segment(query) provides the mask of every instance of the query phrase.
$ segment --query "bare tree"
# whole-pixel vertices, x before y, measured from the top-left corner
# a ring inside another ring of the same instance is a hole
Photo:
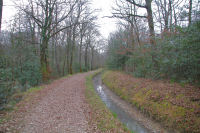
[[[168,31],[169,27],[169,18],[171,10],[171,0],[169,0],[169,2],[168,4],[167,0],[157,0],[155,1],[158,9],[158,11],[161,27],[162,25],[162,21],[161,23],[163,17],[164,23],[164,31]],[[161,17],[162,15],[162,19]]]
[[[135,42],[138,43],[139,47],[141,44],[139,32],[138,22],[137,11],[138,8],[136,6],[129,3],[123,0],[116,0],[116,4],[117,8],[113,8],[113,12],[112,15],[113,15],[112,17],[120,18],[121,19],[127,21],[130,26],[129,28],[130,30],[130,34],[131,44],[134,49]],[[119,23],[123,25],[125,25],[121,23],[123,22]]]
[[[92,13],[95,11],[90,12],[86,11],[85,14],[86,16],[83,17],[81,21],[80,19],[81,23],[79,26],[79,30],[80,34],[79,33],[80,38],[79,49],[79,68],[81,73],[82,71],[82,52],[83,42],[85,38],[86,40],[87,34],[86,36],[88,29],[89,27],[90,29],[90,24],[94,22],[97,18],[97,17],[92,15]]]
[[[40,50],[40,56],[41,68],[43,79],[44,80],[48,79],[50,75],[50,69],[48,55],[48,45],[50,38],[51,38],[60,32],[72,26],[73,25],[63,25],[63,21],[69,17],[70,13],[74,10],[75,6],[77,3],[77,1],[73,1],[75,2],[64,0],[66,1],[56,0],[38,0],[32,1],[34,0],[29,0],[29,4],[22,8],[23,11],[33,19],[36,24],[37,24],[41,31],[40,35],[41,39]],[[59,7],[58,11],[59,15],[58,13],[59,18],[56,17],[57,20],[55,20],[55,18],[53,14],[56,7]],[[39,8],[39,13],[37,14],[35,14],[36,7]]]
[[[133,7],[135,8],[132,8],[135,10],[136,8],[135,7],[138,7],[138,8],[145,9],[147,12],[147,16],[145,15],[139,15],[134,12],[136,11],[132,12],[128,12],[124,13],[118,12],[119,13],[114,13],[114,15],[122,15],[128,17],[132,16],[135,17],[142,18],[146,18],[148,20],[148,24],[150,36],[149,35],[150,39],[150,43],[153,45],[155,45],[155,38],[154,23],[153,19],[152,6],[152,0],[145,0],[145,4],[144,5],[142,4],[136,3],[136,1],[134,0],[126,0],[128,3],[134,5],[130,7]],[[119,18],[122,16],[116,16],[114,17],[119,17]],[[124,18],[123,16],[122,18]]]

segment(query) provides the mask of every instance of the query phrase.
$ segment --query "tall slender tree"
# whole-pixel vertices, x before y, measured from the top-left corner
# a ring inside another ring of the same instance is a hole
[[[192,19],[192,0],[189,0],[189,17],[188,15],[189,19],[189,27],[191,25]]]
[[[3,0],[0,0],[0,33],[1,31],[2,19],[3,6]]]

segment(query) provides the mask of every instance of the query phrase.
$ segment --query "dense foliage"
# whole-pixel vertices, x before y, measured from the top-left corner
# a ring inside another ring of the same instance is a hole
[[[3,108],[2,104],[7,103],[9,100],[10,96],[11,96],[15,93],[25,91],[32,86],[38,85],[41,81],[41,77],[39,57],[35,52],[33,45],[26,43],[20,39],[19,40],[20,35],[21,37],[24,35],[20,34],[14,34],[13,34],[11,38],[10,36],[11,44],[7,44],[1,45],[0,66],[0,107]]]
[[[170,33],[164,33],[156,38],[156,43],[155,47],[145,42],[142,46],[132,47],[126,43],[126,39],[123,35],[127,30],[120,30],[114,34],[111,35],[109,40],[107,64],[108,67],[113,69],[122,69],[127,71],[133,73],[134,76],[141,77],[148,77],[156,79],[161,78],[167,78],[173,80],[184,82],[200,83],[200,26],[200,22],[197,22],[192,25],[186,28],[176,27],[176,32]],[[165,37],[159,37],[163,35]]]

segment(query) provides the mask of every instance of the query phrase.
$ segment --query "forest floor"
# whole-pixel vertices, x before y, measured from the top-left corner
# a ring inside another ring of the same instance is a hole
[[[85,99],[85,82],[86,76],[90,75],[93,72],[87,72],[89,73],[76,74],[67,78],[63,78],[54,81],[48,85],[42,86],[42,89],[38,90],[34,93],[27,94],[27,96],[20,102],[16,105],[16,109],[11,113],[5,114],[3,115],[7,115],[6,122],[2,122],[0,125],[0,132],[9,132],[32,133],[57,133],[72,132],[76,133],[93,132],[95,127],[91,127],[88,123],[90,115],[90,109],[88,104]]]

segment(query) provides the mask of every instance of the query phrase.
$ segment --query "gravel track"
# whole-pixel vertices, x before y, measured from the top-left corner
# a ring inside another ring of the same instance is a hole
[[[25,133],[79,133],[92,132],[90,126],[89,128],[88,119],[90,110],[88,105],[85,100],[85,77],[91,73],[90,71],[89,73],[77,74],[65,79],[61,82],[51,84],[46,86],[45,89],[48,90],[44,96],[38,103],[37,105],[28,112],[24,119],[24,121],[21,127],[20,132]]]

